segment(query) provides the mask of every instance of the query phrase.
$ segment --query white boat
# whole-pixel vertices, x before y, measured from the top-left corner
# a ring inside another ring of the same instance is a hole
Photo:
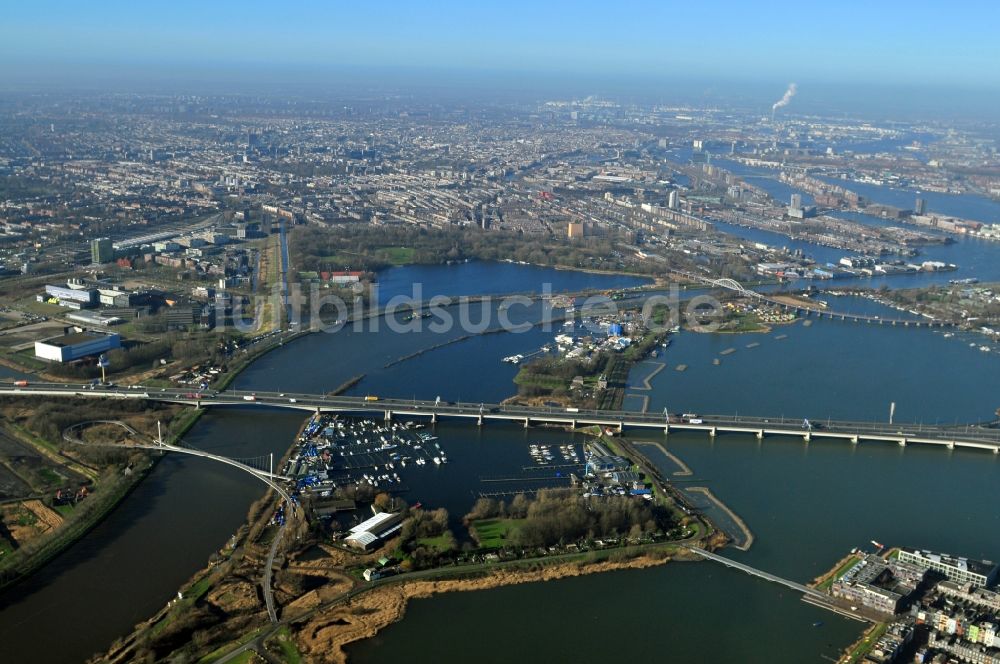
[[[438,465],[442,464],[441,463],[441,461],[439,457],[433,457],[433,462]]]

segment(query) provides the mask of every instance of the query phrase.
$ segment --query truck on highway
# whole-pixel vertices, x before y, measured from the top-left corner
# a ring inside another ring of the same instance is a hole
[[[29,384],[27,380],[26,380],[20,379],[22,380],[16,380],[13,384],[17,387],[27,387]]]
[[[368,402],[372,402],[379,401],[379,397],[374,395],[369,395],[365,396],[364,400]]]
[[[244,395],[242,400],[249,401],[256,401],[257,398],[256,395]]]

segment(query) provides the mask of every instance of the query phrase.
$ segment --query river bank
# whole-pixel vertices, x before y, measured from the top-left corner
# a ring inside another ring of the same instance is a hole
[[[607,560],[589,563],[582,560],[542,566],[538,569],[498,569],[478,578],[409,581],[377,588],[347,600],[342,604],[318,612],[297,629],[296,640],[300,650],[311,661],[344,664],[350,660],[344,648],[348,645],[375,636],[379,631],[403,618],[410,600],[424,598],[444,593],[485,590],[520,584],[541,582],[625,569],[642,569],[665,564],[674,559],[697,559],[691,554],[685,554],[675,550],[649,553],[627,560]]]
[[[103,522],[125,499],[129,497],[154,468],[161,457],[147,454],[136,458],[140,460],[130,466],[128,472],[118,475],[113,467],[99,475],[87,473],[102,490],[94,491],[88,498],[82,516],[65,520],[62,527],[38,544],[33,541],[29,544],[34,550],[22,560],[6,558],[0,576],[0,592],[23,581],[60,555]],[[176,422],[176,430],[170,433],[169,443],[175,443],[198,421],[203,411],[192,409],[173,418],[167,423]],[[31,432],[18,428],[21,436],[34,439],[36,446],[44,449],[47,443]],[[71,460],[71,464],[80,465],[80,461],[61,453],[52,452],[55,458]],[[12,555],[17,556],[20,549]]]

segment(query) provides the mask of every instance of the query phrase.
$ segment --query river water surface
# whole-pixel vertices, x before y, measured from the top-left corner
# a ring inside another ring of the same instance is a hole
[[[596,661],[635,656],[676,661],[801,662],[832,656],[859,635],[861,625],[807,605],[787,590],[707,562],[675,565],[480,592],[449,595],[414,602],[405,620],[351,650],[356,661]],[[757,537],[749,553],[726,553],[797,581],[808,581],[867,540],[940,549],[966,556],[998,557],[996,505],[1000,465],[993,455],[881,444],[782,440],[671,434],[665,444],[695,470],[687,486],[707,486],[746,521]],[[969,348],[965,340],[930,331],[819,320],[758,335],[679,335],[656,361],[667,364],[642,391],[633,379],[632,393],[649,397],[649,409],[821,418],[886,418],[889,401],[897,401],[897,418],[922,422],[987,419],[997,406],[997,355]],[[162,607],[243,522],[249,504],[263,492],[255,480],[201,459],[166,458],[109,518],[41,572],[0,597],[0,642],[9,661],[80,661]],[[364,373],[353,393],[491,402],[512,394],[515,367],[501,362],[502,356],[536,350],[556,332],[534,328],[527,333],[467,337],[460,329],[444,334],[345,331],[311,335],[269,353],[239,377],[239,390],[325,391]],[[467,483],[521,464],[527,443],[542,439],[570,442],[569,434],[496,425],[481,430],[470,424],[441,423],[437,435],[453,463],[413,477],[406,499],[461,513],[475,500]],[[304,415],[252,406],[208,411],[186,438],[197,447],[238,457],[285,451]],[[548,271],[541,276],[565,281],[565,289],[626,287],[631,278]],[[502,283],[514,292],[540,288],[510,278],[521,266],[477,264],[484,293]],[[715,366],[711,361],[730,346],[738,349]],[[441,273],[441,292],[448,292],[447,269]],[[410,278],[396,274],[398,292]]]

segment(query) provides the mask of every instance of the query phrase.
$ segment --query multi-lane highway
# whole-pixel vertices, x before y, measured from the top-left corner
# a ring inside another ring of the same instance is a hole
[[[30,383],[21,385],[7,384],[0,386],[0,395],[51,398],[144,399],[203,407],[239,406],[288,408],[314,412],[362,413],[385,418],[425,418],[435,422],[441,418],[471,419],[481,425],[493,421],[520,423],[525,426],[552,425],[572,427],[599,426],[620,431],[628,429],[653,429],[665,432],[701,431],[713,436],[724,433],[752,434],[760,439],[770,436],[793,436],[808,441],[814,438],[837,438],[856,444],[862,441],[884,441],[901,445],[916,444],[939,445],[950,449],[967,448],[1000,453],[1000,429],[985,424],[939,425],[825,420],[819,421],[800,418],[723,415],[701,415],[689,413],[682,416],[651,413],[548,407],[530,407],[480,403],[456,403],[439,400],[401,399],[373,396],[330,396],[321,394],[229,391],[217,392],[170,388],[83,386],[48,383]]]

